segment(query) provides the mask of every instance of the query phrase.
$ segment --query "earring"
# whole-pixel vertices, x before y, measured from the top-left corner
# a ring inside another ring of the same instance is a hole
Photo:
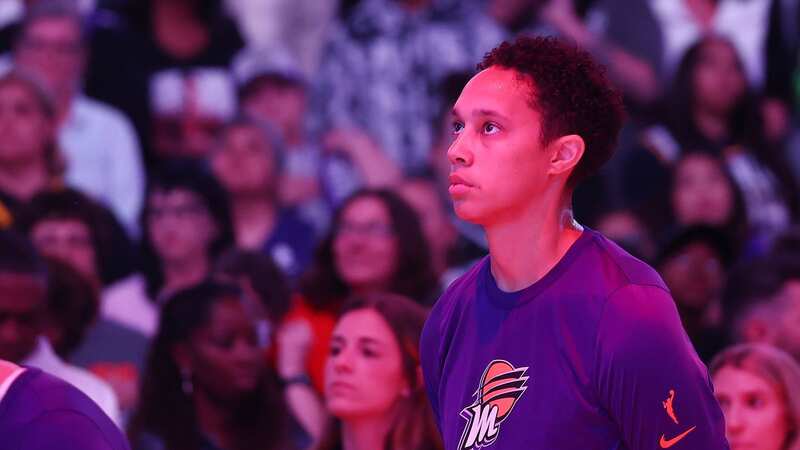
[[[191,376],[191,372],[189,369],[181,368],[181,386],[182,390],[185,395],[190,396],[193,394],[193,385]]]

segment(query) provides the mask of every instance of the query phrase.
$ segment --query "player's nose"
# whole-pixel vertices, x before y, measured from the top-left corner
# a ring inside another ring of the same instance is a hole
[[[468,136],[466,132],[463,132],[456,136],[448,149],[447,154],[448,159],[451,165],[456,166],[470,166],[473,161],[473,154],[470,149]]]

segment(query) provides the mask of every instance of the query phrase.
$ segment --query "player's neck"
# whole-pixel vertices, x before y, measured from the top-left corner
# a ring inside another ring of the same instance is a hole
[[[513,218],[487,226],[486,230],[491,258],[491,270],[499,288],[504,291],[511,292],[523,289],[540,280],[558,263],[571,246],[580,236],[583,229],[573,218],[571,207],[571,194],[551,203],[541,202]]]

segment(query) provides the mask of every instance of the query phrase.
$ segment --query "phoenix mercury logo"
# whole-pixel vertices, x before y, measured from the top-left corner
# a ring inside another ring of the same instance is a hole
[[[516,403],[526,390],[529,377],[527,375],[528,367],[515,368],[512,364],[504,360],[493,360],[484,371],[478,389],[474,394],[475,402],[461,411],[460,415],[468,422],[462,434],[459,446],[460,450],[479,448],[493,444],[499,435],[499,427],[512,411]]]

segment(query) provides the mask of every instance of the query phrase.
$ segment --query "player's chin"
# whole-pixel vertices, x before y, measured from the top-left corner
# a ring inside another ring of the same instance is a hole
[[[454,200],[454,211],[459,218],[465,221],[478,224],[482,223],[485,215],[482,210],[474,201],[460,200]]]

